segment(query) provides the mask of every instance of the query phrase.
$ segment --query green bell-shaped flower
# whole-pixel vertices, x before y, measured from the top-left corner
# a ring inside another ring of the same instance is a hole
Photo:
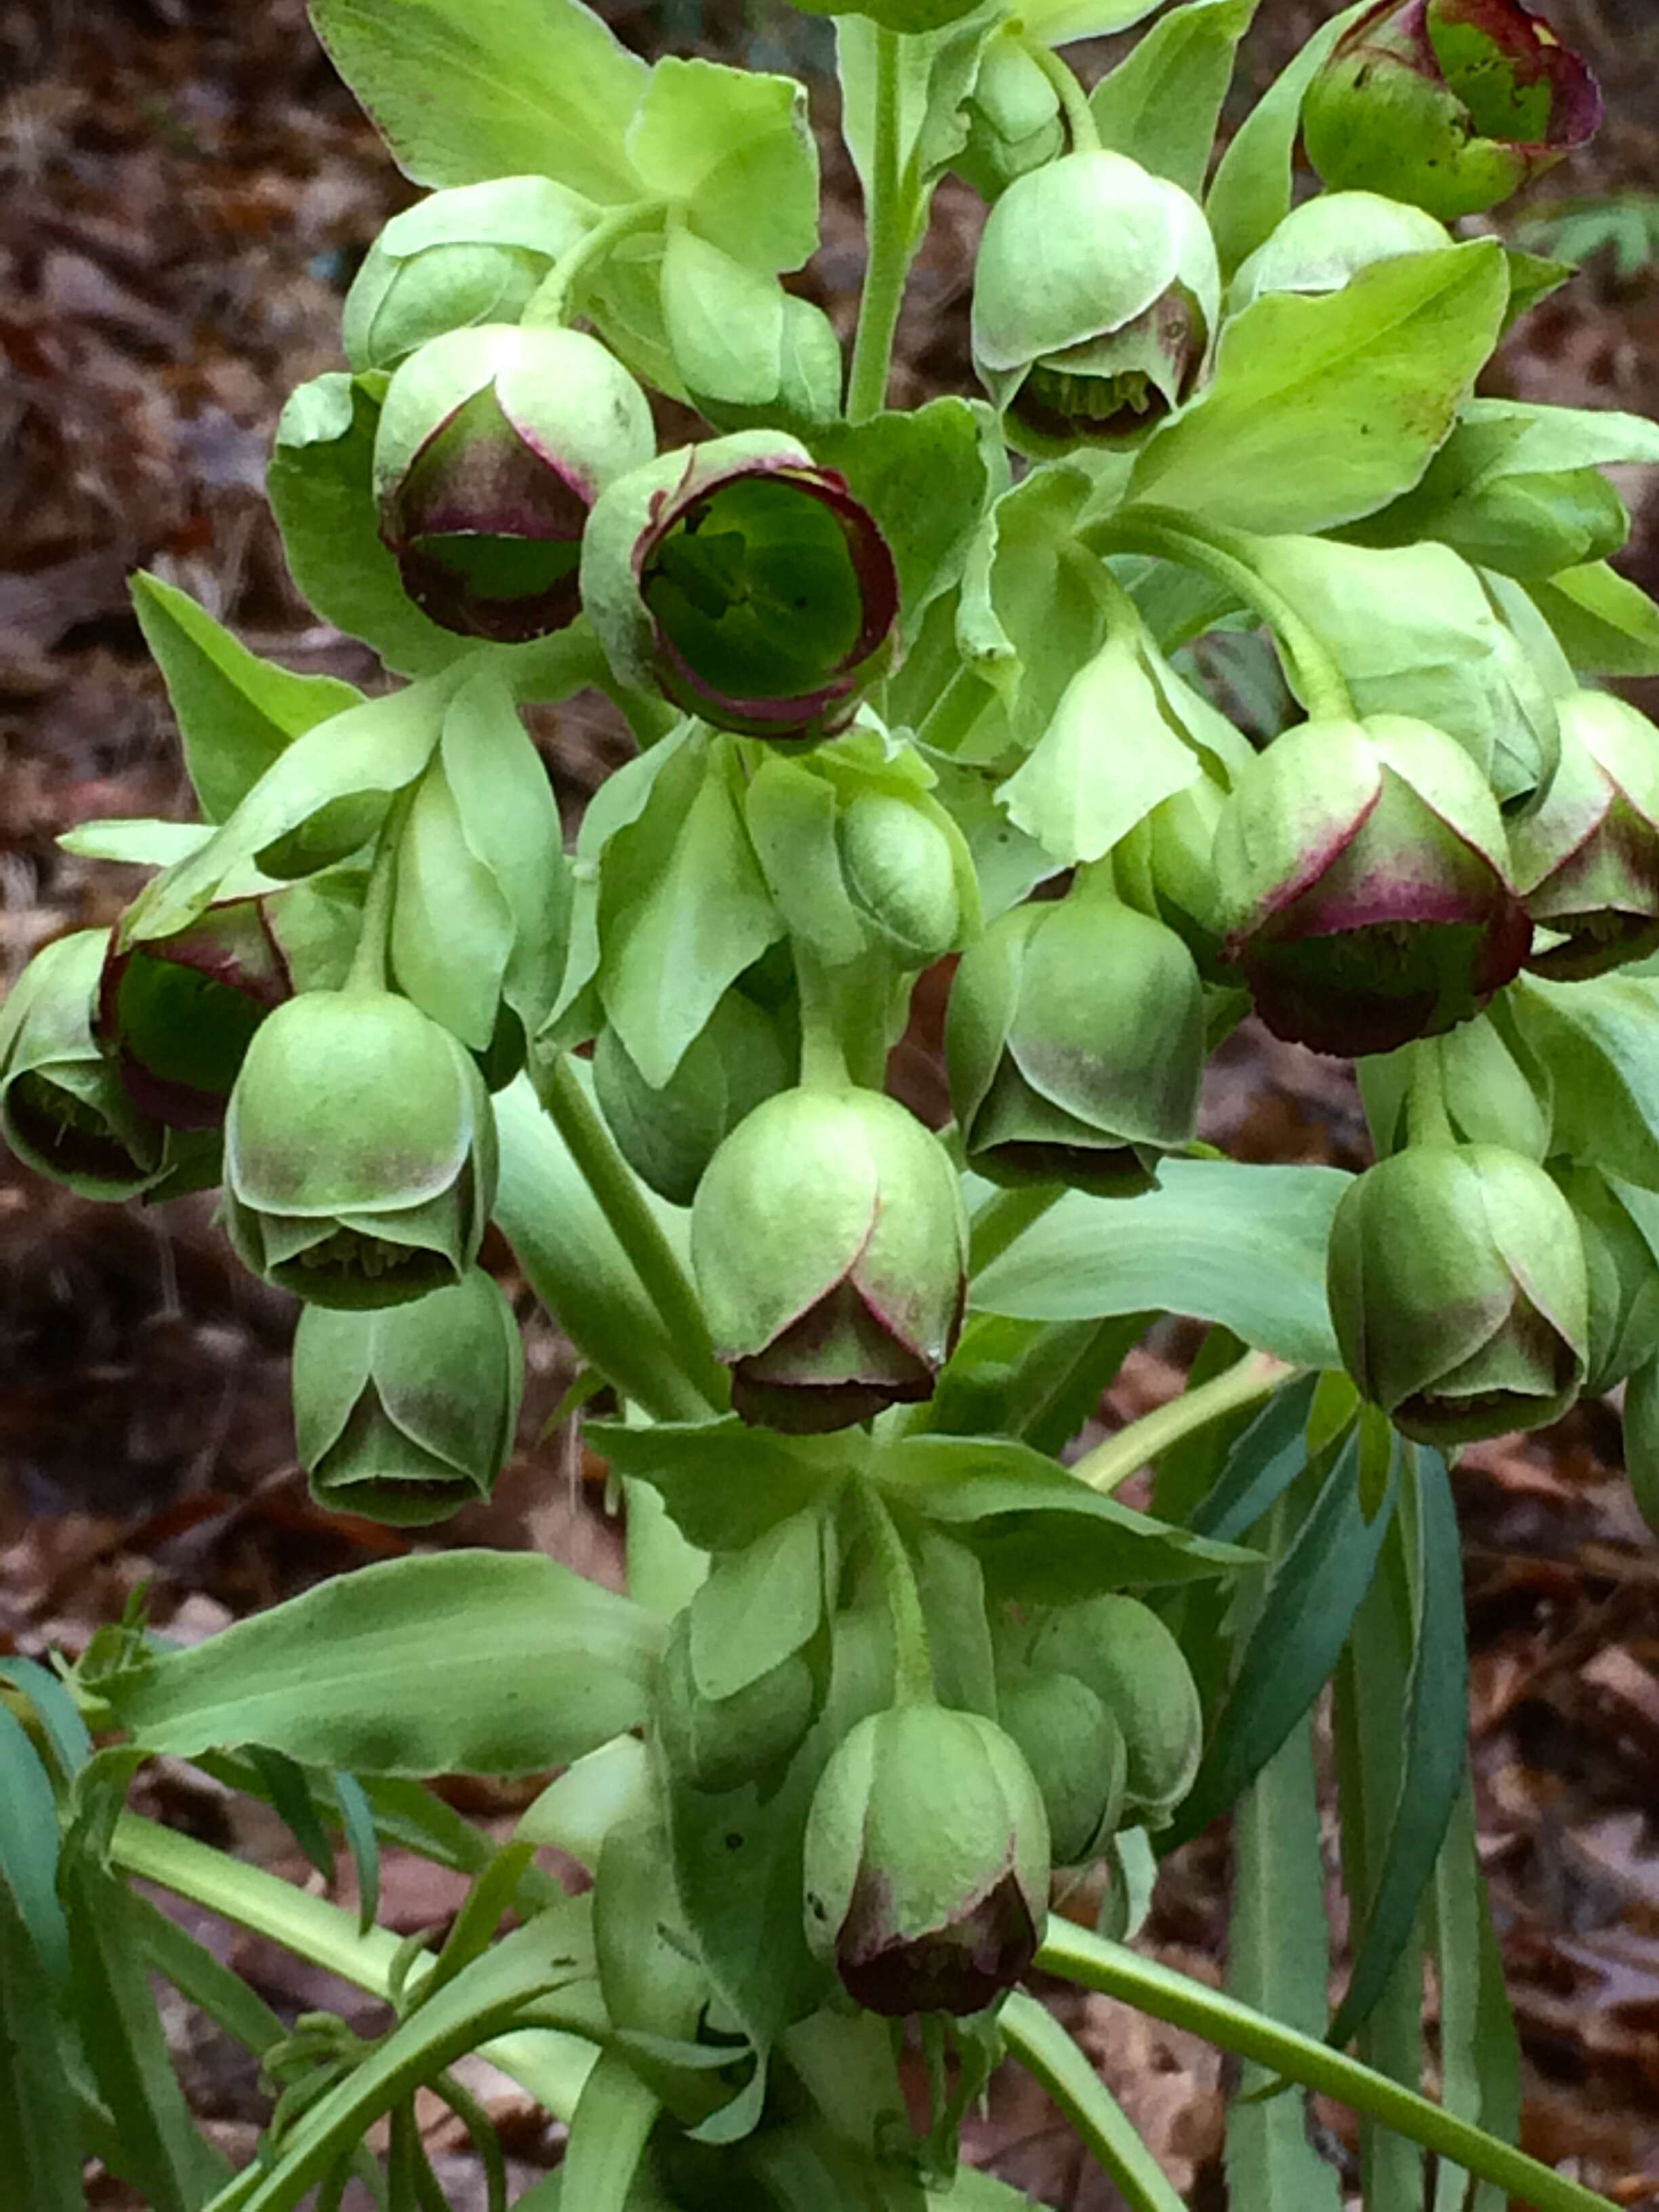
[[[1520,0],[1379,0],[1340,36],[1305,94],[1301,123],[1309,160],[1328,187],[1373,191],[1415,205],[1445,222],[1492,208],[1592,137],[1603,118],[1601,94],[1585,63]]]
[[[165,1130],[137,1103],[98,1044],[93,1025],[94,1004],[109,942],[105,932],[86,930],[57,940],[36,953],[0,1009],[0,1132],[12,1152],[27,1166],[89,1198],[123,1200],[154,1187],[164,1170]]]
[[[1659,1200],[1626,1186],[1619,1188],[1592,1165],[1559,1164],[1551,1172],[1573,1210],[1584,1250],[1589,1295],[1589,1364],[1583,1387],[1588,1395],[1601,1395],[1625,1382],[1659,1354],[1659,1261],[1650,1236],[1659,1231]],[[1646,1222],[1646,1231],[1632,1211],[1639,1206]]]
[[[1187,193],[1120,155],[1097,150],[1073,154],[1020,178],[997,200],[988,222],[976,264],[973,308],[975,365],[1017,443],[1035,454],[1060,453],[1080,444],[1133,444],[1191,394],[1198,381],[1219,316],[1220,279],[1215,248],[1201,210]]]
[[[875,1715],[859,1723],[833,1753],[811,1801],[804,1847],[805,1923],[808,1942],[860,2007],[891,2017],[932,2011],[963,2014],[981,2011],[1016,1982],[1031,1964],[1047,1915],[1050,1845],[1042,1795],[1017,1745],[1003,1730],[977,1714],[918,1705]]]
[[[657,1090],[647,1083],[613,1027],[603,1029],[593,1048],[595,1097],[624,1158],[649,1187],[674,1205],[689,1206],[719,1145],[763,1101],[791,1085],[795,1062],[780,1024],[738,990],[725,994],[706,1027],[688,1048],[666,1085]]]
[[[1108,1595],[1057,1609],[1041,1621],[1030,1647],[1029,1662],[1035,1673],[1073,1676],[1090,1688],[1116,1722],[1127,1748],[1123,1800],[1149,1826],[1164,1825],[1192,1786],[1202,1751],[1203,1711],[1190,1668],[1173,1634],[1146,1606],[1127,1595]]]
[[[398,560],[404,587],[434,623],[459,634],[500,642],[522,641],[567,626],[580,610],[577,564],[589,511],[607,486],[648,459],[655,445],[648,404],[633,377],[594,339],[575,331],[494,325],[454,331],[410,354],[392,376],[380,415],[373,461],[381,536]]]
[[[1527,965],[1555,981],[1583,981],[1659,951],[1659,731],[1633,708],[1609,694],[1580,690],[1557,702],[1561,736],[1561,761],[1541,805],[1515,821],[1509,836],[1516,886],[1540,935]]]
[[[310,1306],[301,1316],[294,1345],[292,1384],[298,1457],[317,1504],[398,1526],[426,1526],[489,1494],[513,1446],[523,1385],[523,1346],[510,1305],[491,1277],[472,1267],[456,1283],[403,1304],[363,1313]]]
[[[834,1430],[869,1419],[888,1405],[926,1400],[958,1333],[965,1295],[966,1224],[957,1176],[939,1141],[898,1102],[867,1091],[794,1088],[758,1106],[721,1145],[698,1186],[691,1223],[695,1272],[718,1355],[732,1370],[734,1407],[745,1419],[799,1432]]]
[[[1589,1298],[1584,1253],[1571,1206],[1539,1166],[1499,1146],[1428,1145],[1398,1154],[1367,1171],[1342,1198],[1334,1219],[1327,1267],[1330,1306],[1345,1363],[1358,1388],[1409,1437],[1442,1447],[1550,1424],[1574,1402],[1588,1370]]]
[[[1355,1055],[1389,1050],[1468,1020],[1517,973],[1531,944],[1531,923],[1510,886],[1505,834],[1495,799],[1465,751],[1442,732],[1404,716],[1379,714],[1361,722],[1334,720],[1304,723],[1278,739],[1243,772],[1218,821],[1212,856],[1230,956],[1240,961],[1261,1016],[1275,1035],[1326,1053]]]
[[[817,466],[805,447],[783,432],[745,431],[662,457],[616,484],[599,502],[583,547],[581,602],[619,679],[659,690],[678,705],[724,729],[809,745],[847,726],[865,690],[884,670],[893,648],[899,607],[897,570],[882,530],[836,471]]]
[[[348,293],[342,314],[342,346],[351,368],[357,373],[392,369],[422,346],[453,331],[479,325],[515,324],[556,258],[579,242],[595,218],[592,210],[548,177],[526,176],[494,179],[435,192],[391,219],[371,246]]]
[[[1421,210],[1373,191],[1334,191],[1321,195],[1295,208],[1238,269],[1228,290],[1228,312],[1237,315],[1259,298],[1272,294],[1327,295],[1342,289],[1358,271],[1382,259],[1446,247],[1454,242],[1443,225]]]
[[[256,1032],[232,1093],[225,1127],[225,1224],[238,1255],[255,1273],[318,1304],[353,1310],[393,1305],[461,1280],[476,1259],[495,1194],[496,1152],[494,1118],[480,1073],[459,1042],[406,1000],[385,992],[356,988],[307,994],[280,1006]]]
[[[1083,1867],[1097,1856],[1120,1821],[1125,1796],[1127,1755],[1122,1730],[1097,1693],[1073,1674],[1049,1670],[1022,1672],[998,1682],[999,1723],[1021,1751],[1042,1795],[1055,1868]]]
[[[655,1711],[658,1728],[671,1771],[702,1791],[722,1795],[752,1783],[763,1787],[777,1778],[809,1728],[818,1700],[811,1668],[797,1652],[733,1693],[720,1698],[707,1697],[696,1686],[690,1657],[689,1614],[681,1613],[671,1632],[658,1679]]]
[[[1002,1184],[1065,1182],[1101,1195],[1132,1195],[1152,1187],[1160,1158],[1194,1138],[1205,1051],[1202,987],[1190,951],[1164,924],[1093,890],[1059,903],[1033,902],[1002,915],[964,955],[953,982],[945,1034],[951,1097],[970,1165]]]

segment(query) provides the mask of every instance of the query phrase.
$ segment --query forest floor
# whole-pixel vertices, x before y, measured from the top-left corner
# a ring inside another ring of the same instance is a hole
[[[341,294],[378,226],[413,196],[321,58],[296,0],[16,0],[0,17],[0,988],[50,936],[114,918],[134,879],[64,856],[54,836],[88,817],[185,813],[189,801],[161,686],[143,655],[125,578],[144,566],[191,591],[261,652],[374,683],[368,655],[315,620],[286,580],[260,486],[276,410],[294,384],[336,364]],[[145,1589],[155,1626],[191,1641],[341,1570],[409,1548],[404,1536],[313,1508],[294,1462],[285,1370],[293,1309],[236,1267],[198,1200],[145,1213],[85,1206],[0,1158],[0,1652],[75,1651]],[[1659,2205],[1659,1562],[1622,1482],[1617,1419],[1595,1404],[1543,1437],[1472,1450],[1460,1470],[1481,1844],[1527,2058],[1526,2147],[1632,2207]],[[571,1376],[570,1354],[495,1243],[487,1252],[526,1322],[530,1376],[518,1449],[493,1498],[422,1541],[538,1548],[614,1581],[621,1554],[598,1468],[567,1427],[543,1434]],[[1620,275],[1606,253],[1516,332],[1488,388],[1659,414],[1659,220],[1651,252]],[[1073,2021],[1176,2183],[1200,2212],[1222,2206],[1223,2067],[1195,2040],[1091,1999]],[[1363,1162],[1364,1132],[1347,1070],[1245,1033],[1212,1080],[1208,1132],[1244,1158]],[[1613,122],[1591,158],[1534,190],[1527,216],[1566,197],[1659,193],[1653,106],[1659,24],[1607,0],[1553,8],[1602,69]],[[947,185],[902,329],[899,397],[967,387],[966,314],[976,203]],[[974,2153],[1052,2207],[1103,2212],[1118,2201],[1034,2089],[1000,2085]],[[1146,1942],[1190,1973],[1219,1978],[1229,1852],[1219,1828],[1168,1863]],[[141,1808],[306,1881],[305,1859],[276,1820],[163,1761],[137,1784]],[[248,2062],[181,2007],[169,2023],[198,2112],[240,2162],[270,2106]],[[621,750],[610,720],[580,700],[538,728],[569,829]],[[330,2002],[373,2028],[374,2008],[257,1938],[200,1929],[285,2015]],[[861,265],[854,188],[826,131],[826,242],[805,281],[847,328]],[[770,5],[714,19],[725,51],[801,64],[824,52],[817,27]],[[457,1880],[394,1854],[386,1868],[382,1921],[401,1932],[442,1922],[458,1905]],[[1180,1388],[1186,1335],[1134,1354],[1098,1417],[1101,1434]],[[521,2178],[558,2158],[559,2137],[500,2076],[482,2084]],[[1273,0],[1246,72],[1256,84],[1323,9]],[[453,1802],[504,1832],[539,1779],[516,1785],[454,1782]],[[458,2207],[482,2203],[462,2140],[434,2108],[432,2148]],[[905,1087],[921,1102],[938,1092],[937,1049],[925,1018],[902,1050]],[[1639,520],[1626,565],[1659,585],[1659,503]],[[670,9],[611,7],[622,34],[648,45]],[[1333,2106],[1321,2120],[1352,2154],[1352,2122]],[[113,2184],[94,2182],[93,2203],[131,2203]]]

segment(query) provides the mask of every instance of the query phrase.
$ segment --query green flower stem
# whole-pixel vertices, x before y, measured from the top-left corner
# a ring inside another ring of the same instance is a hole
[[[848,388],[848,416],[855,425],[880,412],[884,404],[896,334],[913,251],[914,211],[902,173],[901,34],[884,27],[875,31],[877,70],[873,166],[866,213],[867,259]]]
[[[1329,2096],[1544,2212],[1613,2212],[1608,2201],[1437,2106],[1426,2097],[1302,2032],[1288,2027],[1239,2001],[1054,1916],[1036,1962],[1038,1970],[1121,2000],[1151,2016],[1198,2034],[1220,2049],[1269,2068],[1277,2075]]]
[[[1073,1473],[1102,1494],[1113,1492],[1134,1472],[1191,1434],[1267,1396],[1297,1371],[1269,1353],[1253,1350],[1214,1379],[1160,1407],[1103,1442],[1075,1464]]]
[[[401,1947],[398,1937],[379,1927],[360,1935],[353,1915],[270,1874],[137,1814],[122,1813],[116,1824],[111,1850],[112,1861],[127,1875],[155,1883],[270,1940],[380,1999],[390,2000],[392,1966]],[[514,2032],[482,2045],[482,2053],[512,2075],[557,2118],[568,2123],[594,2057],[594,2046],[572,2033],[539,2029]]]
[[[1293,605],[1261,576],[1253,561],[1254,541],[1248,536],[1173,510],[1133,505],[1080,532],[1081,542],[1096,552],[1138,550],[1198,569],[1234,592],[1272,628],[1310,719],[1352,719],[1355,712],[1352,697],[1334,656]]]
[[[686,1375],[710,1407],[720,1412],[729,1404],[729,1380],[714,1355],[706,1321],[694,1288],[645,1196],[563,1054],[538,1065],[534,1071],[537,1093],[660,1316]]]
[[[394,905],[398,846],[420,782],[418,779],[393,797],[379,833],[357,939],[344,988],[381,993],[387,988],[388,956]]]
[[[860,1478],[851,1485],[878,1567],[894,1631],[896,1662],[895,1703],[900,1705],[934,1704],[935,1690],[927,1636],[914,1567],[882,1493],[869,1479]]]
[[[1407,1048],[1411,1055],[1408,1097],[1409,1139],[1413,1146],[1455,1146],[1459,1142],[1447,1109],[1442,1081],[1438,1053],[1431,1042],[1423,1042]]]
[[[1023,49],[1054,88],[1065,116],[1072,152],[1099,150],[1099,133],[1088,99],[1079,81],[1058,54],[1038,39],[1027,37],[1019,40]]]
[[[998,2017],[1000,2028],[1016,2059],[1033,2075],[1069,2118],[1133,2212],[1183,2212],[1182,2203],[1130,2121],[1074,2040],[1038,2000],[1022,1990],[1009,1994]]]
[[[992,689],[975,670],[965,665],[958,668],[944,685],[915,731],[915,741],[926,749],[945,753],[953,752],[995,697]]]
[[[969,1278],[984,1271],[1064,1195],[1064,1186],[1057,1183],[998,1191],[975,1211],[970,1224]]]
[[[827,1090],[846,1090],[853,1082],[840,1024],[835,991],[824,963],[811,946],[798,938],[791,942],[799,995],[801,1041],[799,1078],[802,1086]]]
[[[568,322],[577,310],[576,290],[581,280],[623,238],[662,219],[665,211],[662,203],[647,198],[617,209],[607,214],[557,259],[529,301],[520,319],[524,327],[560,326]]]

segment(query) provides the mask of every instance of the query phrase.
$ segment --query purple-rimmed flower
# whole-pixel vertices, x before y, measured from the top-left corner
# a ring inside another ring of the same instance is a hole
[[[255,1032],[267,1014],[292,994],[290,971],[263,898],[253,895],[211,906],[185,927],[162,939],[137,939],[123,949],[114,936],[100,981],[96,1020],[100,1042],[112,1055],[127,1091],[143,1112],[171,1127],[184,1129],[212,1128],[222,1122],[232,1087]]]
[[[566,626],[580,610],[578,575],[580,543],[590,510],[606,486],[649,458],[655,444],[648,407],[639,385],[597,340],[574,331],[492,325],[453,331],[422,347],[398,367],[387,389],[377,429],[373,475],[383,538],[397,559],[404,587],[434,622],[457,633],[500,642],[519,642]]]
[[[1416,205],[1444,221],[1492,209],[1592,136],[1603,118],[1601,95],[1586,64],[1520,0],[1379,0],[1339,40],[1308,91],[1301,118],[1309,158],[1328,186],[1376,191]]]
[[[581,601],[619,678],[658,690],[719,727],[768,738],[813,744],[847,726],[864,691],[886,665],[896,640],[900,589],[893,556],[878,524],[836,471],[818,466],[803,445],[781,433],[748,430],[660,458],[612,487],[598,503],[583,545]]]
[[[1559,766],[1542,805],[1511,829],[1510,845],[1518,888],[1541,935],[1527,964],[1535,972],[1562,982],[1592,977],[1659,950],[1659,730],[1628,704],[1607,694],[1579,690],[1558,702],[1562,741]]]
[[[1326,1053],[1355,1055],[1387,1051],[1466,1021],[1517,973],[1529,950],[1533,925],[1510,885],[1504,827],[1493,797],[1465,752],[1444,733],[1406,716],[1308,722],[1284,735],[1243,772],[1218,823],[1213,858],[1230,956],[1240,961],[1260,1014],[1274,1034]]]
[[[779,1093],[756,1109],[719,1147],[697,1187],[692,1218],[692,1259],[716,1350],[732,1373],[734,1407],[745,1420],[795,1432],[826,1432],[869,1419],[889,1405],[925,1401],[958,1334],[966,1291],[966,1230],[957,1176],[940,1142],[897,1101],[868,1091],[801,1088]]]

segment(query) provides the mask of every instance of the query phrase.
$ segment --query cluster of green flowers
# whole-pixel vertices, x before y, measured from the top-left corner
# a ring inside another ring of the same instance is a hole
[[[957,165],[993,202],[975,276],[973,354],[988,400],[848,425],[832,327],[733,235],[664,196],[610,210],[537,176],[451,185],[396,220],[364,263],[344,310],[349,374],[295,415],[278,504],[299,554],[305,468],[322,469],[328,527],[395,567],[392,663],[419,680],[383,699],[266,697],[262,753],[216,791],[114,932],[70,937],[36,958],[0,1018],[0,1126],[20,1158],[95,1197],[158,1196],[222,1182],[224,1226],[246,1266],[306,1301],[294,1370],[301,1456],[319,1495],[402,1523],[433,1520],[489,1488],[511,1445],[522,1371],[514,1318],[477,1259],[498,1182],[495,1095],[591,1043],[592,1097],[633,1173],[689,1220],[695,1282],[742,1420],[783,1432],[832,1432],[927,1400],[961,1331],[969,1267],[962,1167],[1000,1183],[1133,1197],[1195,1139],[1206,1054],[1251,1004],[1281,1038],[1364,1058],[1382,1161],[1343,1200],[1330,1252],[1331,1304],[1353,1379],[1409,1436],[1449,1443],[1535,1423],[1651,1365],[1659,1349],[1649,1152],[1659,1160],[1650,985],[1612,975],[1659,952],[1659,732],[1572,674],[1533,602],[1497,578],[1480,619],[1519,702],[1501,758],[1328,647],[1304,549],[1376,562],[1436,532],[1362,498],[1346,542],[1247,535],[1142,497],[1127,473],[1223,390],[1228,329],[1332,300],[1455,246],[1444,222],[1491,206],[1594,127],[1589,77],[1516,0],[1378,0],[1331,43],[1302,106],[1309,154],[1328,186],[1228,270],[1194,194],[1089,136],[1088,111],[1029,24],[993,27],[961,103]],[[1192,1780],[1200,1721],[1186,1662],[1150,1611],[1120,1595],[1029,1614],[998,1657],[998,1722],[903,1701],[864,1714],[829,1757],[805,1830],[806,1935],[860,2004],[881,2013],[978,2011],[1030,1963],[1053,1864],[1086,1863],[1125,1818],[1166,1820]],[[1164,641],[1253,607],[1275,626],[1309,715],[1258,753],[1169,662],[1137,588],[1146,553],[1206,575],[1223,599]],[[718,1794],[781,1772],[820,1714],[824,1676],[798,1656],[732,1696],[711,1699],[671,1649],[659,1726],[687,1786]],[[610,688],[649,742],[594,805],[574,866],[518,705],[551,668]],[[949,1142],[884,1092],[881,1076],[918,975],[951,953]],[[1581,533],[1527,574],[1589,567],[1619,542],[1591,468],[1522,470],[1514,530]],[[659,453],[647,382],[699,409],[713,435]],[[1051,623],[1078,645],[1045,696],[1009,674]],[[1625,1083],[1608,1151],[1580,1077],[1595,1055]],[[943,34],[963,7],[871,9],[888,27]],[[940,471],[975,470],[964,515]]]

